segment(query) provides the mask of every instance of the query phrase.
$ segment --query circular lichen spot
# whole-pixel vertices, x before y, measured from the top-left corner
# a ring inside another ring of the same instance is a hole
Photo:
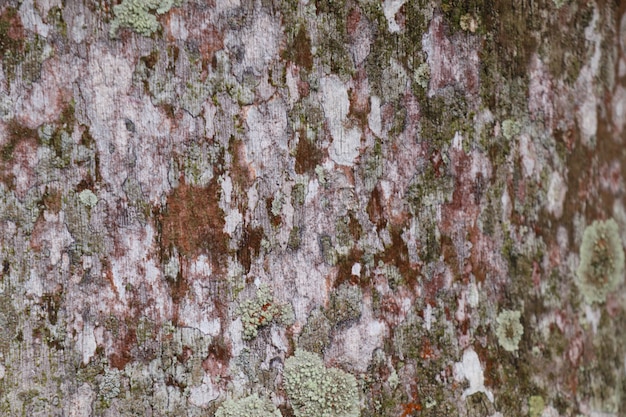
[[[281,417],[282,415],[270,400],[264,398],[260,398],[257,393],[238,400],[230,399],[226,400],[215,413],[215,417]]]
[[[576,279],[576,284],[586,303],[591,304],[595,302],[600,303],[604,302],[608,294],[616,288],[624,280],[624,253],[617,223],[612,219],[605,221],[595,221],[585,229],[580,250],[580,263],[577,270]]]
[[[498,316],[496,320],[497,324],[496,331],[496,335],[498,339],[498,343],[507,351],[511,352],[516,351],[524,331],[523,327],[520,321],[521,315],[520,311],[503,310]]]
[[[285,362],[284,373],[285,390],[293,408],[294,416],[299,417],[356,417],[360,415],[358,389],[355,377],[337,368],[326,368],[320,356],[313,353],[298,349],[293,356],[289,357]]]

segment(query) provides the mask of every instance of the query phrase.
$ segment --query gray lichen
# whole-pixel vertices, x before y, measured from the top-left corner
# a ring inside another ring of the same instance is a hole
[[[521,311],[502,310],[496,320],[497,324],[496,331],[498,342],[506,351],[512,352],[516,351],[524,331],[523,327],[520,321],[521,315]]]
[[[158,30],[159,26],[156,17],[152,12],[159,14],[163,14],[169,11],[171,8],[180,4],[182,0],[124,0],[121,4],[114,6],[113,10],[116,17],[111,24],[110,32],[110,36],[114,37],[120,27],[125,28],[129,28],[143,36],[150,36]]]
[[[284,325],[288,325],[292,323],[294,318],[293,309],[290,304],[280,304],[275,302],[270,289],[267,285],[263,284],[257,290],[255,297],[241,302],[237,312],[241,315],[243,327],[243,336],[244,340],[249,340],[253,339],[257,336],[259,328],[269,325],[274,321],[278,322]]]
[[[359,399],[356,379],[352,375],[335,368],[326,368],[321,358],[315,354],[302,350],[296,350],[295,355],[285,360],[284,376],[285,388],[296,417],[356,417],[360,415],[359,404]]]
[[[280,417],[283,415],[280,412],[272,402],[266,399],[260,398],[256,393],[247,397],[235,400],[231,399],[226,400],[215,413],[215,417]]]
[[[580,249],[580,262],[576,274],[576,284],[586,303],[591,304],[604,302],[608,294],[617,288],[624,280],[624,253],[617,223],[612,219],[604,221],[595,221],[585,229]]]

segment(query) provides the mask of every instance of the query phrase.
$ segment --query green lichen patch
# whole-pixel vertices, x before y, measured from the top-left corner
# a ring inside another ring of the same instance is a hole
[[[358,319],[361,314],[361,307],[363,295],[360,287],[346,283],[344,283],[337,288],[331,295],[329,306],[326,312],[326,315],[331,323],[336,324]]]
[[[226,400],[218,409],[215,414],[215,417],[280,417],[282,416],[280,412],[272,402],[267,399],[261,398],[256,394],[254,394],[247,397],[235,400],[233,399]]]
[[[388,73],[393,61],[400,64],[404,69],[411,73],[417,70],[419,65],[423,63],[425,57],[422,51],[422,38],[427,29],[428,23],[432,17],[433,10],[431,4],[421,1],[406,2],[400,9],[395,17],[396,21],[401,21],[404,27],[400,32],[389,33],[389,23],[380,4],[376,2],[362,1],[360,5],[367,21],[371,22],[375,36],[371,47],[371,51],[366,59],[365,67],[374,95],[383,96],[383,86],[386,82],[384,73]]]
[[[511,119],[507,119],[502,122],[501,126],[503,135],[507,140],[511,140],[521,132],[521,126],[519,122],[515,120]]]
[[[545,402],[542,396],[535,395],[528,398],[529,416],[532,417],[540,417],[545,408]]]
[[[311,40],[305,25],[301,24],[299,27],[288,46],[282,54],[284,59],[290,60],[300,67],[309,70],[311,70],[313,66],[313,56],[311,52]]]
[[[179,6],[183,0],[124,0],[121,4],[114,6],[113,10],[116,17],[111,24],[110,31],[110,36],[115,37],[119,28],[129,28],[143,36],[149,37],[160,28],[156,16],[152,13],[163,14],[169,11],[172,7]]]
[[[591,409],[597,410],[598,414],[623,415],[626,408],[626,378],[623,371],[624,362],[622,330],[626,323],[626,314],[622,309],[617,315],[610,315],[603,311],[598,324],[597,332],[593,337],[593,341],[585,346],[586,350],[593,351],[593,355],[588,355],[576,370],[580,388],[576,393],[579,401],[588,403]]]
[[[238,310],[243,326],[243,336],[244,340],[251,340],[257,337],[258,329],[274,322],[278,322],[284,325],[289,325],[293,323],[294,317],[293,309],[290,304],[282,304],[275,302],[270,289],[267,285],[261,285],[257,291],[255,297],[244,301],[239,305]]]
[[[580,250],[580,262],[576,274],[576,284],[586,304],[600,303],[604,302],[608,294],[617,288],[624,281],[624,254],[618,226],[614,219],[603,221],[595,221],[585,229]]]
[[[327,235],[322,235],[319,239],[320,252],[324,261],[327,265],[334,266],[338,263],[338,256],[337,251],[334,246],[331,237]]]
[[[105,369],[104,374],[98,378],[99,381],[98,388],[99,399],[102,407],[107,408],[113,399],[120,395],[121,389],[120,370],[114,369]]]
[[[322,354],[330,343],[331,326],[329,320],[324,314],[323,310],[320,308],[312,311],[309,315],[307,321],[302,330],[298,338],[298,347],[307,351]]]
[[[496,336],[501,347],[510,352],[517,351],[524,331],[524,329],[520,321],[521,315],[520,311],[503,310],[499,314],[496,320],[497,324],[496,329]]]
[[[451,144],[457,132],[464,134],[465,137],[472,138],[474,130],[474,124],[473,120],[474,116],[465,98],[458,92],[449,87],[442,91],[441,95],[428,99],[422,109],[422,118],[420,122],[421,128],[420,135],[421,139],[428,142],[433,147],[437,149],[441,149]]]
[[[551,35],[543,38],[539,51],[542,60],[547,63],[549,71],[554,78],[560,78],[570,84],[576,82],[581,69],[592,53],[589,47],[589,42],[585,34],[585,30],[593,18],[594,4],[576,3],[574,7],[568,7],[557,13],[552,13],[553,18],[549,20],[544,30]],[[560,8],[570,0],[553,0],[555,7]],[[563,19],[567,19],[568,25],[562,25]],[[555,18],[560,14],[560,18]],[[607,80],[610,78],[601,78]]]
[[[16,9],[12,7],[7,7],[0,14],[0,57],[2,57],[2,68],[9,74],[13,74],[22,54],[23,55],[25,34],[21,20]]]
[[[299,249],[301,242],[301,237],[302,231],[300,227],[296,226],[295,226],[291,229],[287,243],[287,247],[292,250],[296,250]]]
[[[326,368],[321,358],[316,354],[302,350],[296,350],[295,354],[285,361],[284,376],[285,389],[296,417],[356,417],[360,415],[359,404],[359,397],[356,379],[351,375],[336,368]]]
[[[12,7],[7,7],[0,14],[0,54],[4,56],[8,54],[15,55],[23,50],[23,40],[25,36],[23,25],[16,9]]]
[[[355,72],[354,63],[346,46],[348,42],[346,28],[346,21],[349,8],[344,0],[329,2],[317,2],[316,17],[317,29],[319,32],[318,43],[316,46],[315,62],[319,62],[324,72],[331,73],[339,75],[343,79],[347,79]]]
[[[6,132],[7,134],[5,142],[0,150],[1,161],[6,162],[11,160],[13,156],[13,153],[18,145],[23,142],[35,143],[38,136],[36,129],[31,129],[25,126],[15,119],[13,119],[7,123]]]
[[[74,142],[71,136],[75,127],[76,121],[74,103],[69,103],[62,111],[57,121],[53,124],[46,124],[41,127],[39,137],[40,143],[50,148],[53,152],[52,161],[52,165],[57,168],[64,168],[70,165],[72,161],[72,152],[74,148]]]
[[[54,27],[59,34],[63,37],[67,37],[67,25],[63,17],[63,11],[61,7],[57,6],[51,8],[48,12],[46,20],[50,25]]]
[[[75,241],[72,247],[78,256],[85,254],[99,253],[104,250],[104,232],[102,228],[94,225],[90,219],[90,210],[94,209],[91,205],[97,203],[97,197],[92,192],[81,194],[84,189],[79,193],[72,192],[63,198],[63,208],[67,221],[67,226],[70,233]],[[94,201],[93,197],[96,197]]]

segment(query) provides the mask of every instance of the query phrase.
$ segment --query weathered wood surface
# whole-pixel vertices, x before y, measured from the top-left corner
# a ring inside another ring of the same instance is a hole
[[[435,0],[186,0],[4,0],[0,5],[0,266],[0,414],[10,416],[257,416],[625,416],[626,292],[624,287],[626,87],[626,5],[605,0]]]

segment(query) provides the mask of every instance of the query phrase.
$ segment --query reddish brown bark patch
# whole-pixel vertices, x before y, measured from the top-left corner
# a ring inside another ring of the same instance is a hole
[[[219,377],[220,379],[230,380],[229,365],[231,357],[230,351],[231,351],[229,344],[224,339],[221,335],[213,340],[208,349],[208,356],[203,360],[202,365],[203,368],[206,373],[213,377]]]
[[[0,55],[3,56],[7,53],[14,53],[23,50],[23,41],[25,37],[24,29],[20,17],[15,8],[11,7],[7,7],[0,14]]]
[[[253,257],[257,257],[259,253],[262,240],[264,236],[264,231],[262,227],[253,228],[248,225],[244,230],[240,246],[237,252],[237,256],[246,273],[248,273],[250,269]]]
[[[349,95],[350,106],[349,109],[349,115],[357,119],[363,128],[368,127],[368,118],[370,111],[370,91],[368,83],[366,71],[362,69],[355,74],[354,81],[354,88],[350,90]]]
[[[162,228],[161,245],[164,250],[168,250],[174,247],[183,255],[197,255],[201,253],[207,253],[213,262],[218,265],[222,264],[228,251],[227,243],[229,238],[223,231],[225,222],[223,213],[219,206],[219,185],[215,177],[206,188],[187,185],[184,181],[168,196],[166,209],[162,215]]]
[[[296,154],[295,169],[296,173],[301,174],[310,173],[314,171],[316,166],[320,164],[322,159],[322,153],[313,142],[306,138],[305,132],[301,132],[299,140],[296,149]]]
[[[298,67],[310,70],[313,66],[313,56],[311,52],[311,40],[303,24],[299,29],[294,38],[291,44],[283,54],[284,59],[294,62]]]
[[[376,225],[378,230],[382,229],[385,226],[386,222],[381,193],[378,187],[375,187],[372,192],[366,210],[370,219],[370,221]]]
[[[6,125],[4,138],[0,136],[0,182],[4,183],[10,188],[16,191],[18,198],[23,198],[28,189],[35,185],[36,177],[34,170],[37,163],[36,150],[37,152],[37,133],[35,129],[31,129],[21,124],[17,120],[13,119]],[[22,173],[21,178],[16,177],[16,172]]]
[[[352,275],[352,268],[355,263],[360,263],[364,254],[362,250],[357,248],[352,248],[349,253],[345,256],[340,257],[337,264],[338,268],[337,276],[334,283],[334,288],[339,287],[342,283],[347,282],[354,284],[358,284],[361,286],[365,286],[369,281],[365,277],[363,282],[360,276]]]
[[[31,145],[35,145],[38,137],[36,129],[31,129],[23,125],[15,119],[13,119],[7,123],[6,132],[7,136],[0,150],[0,155],[2,162],[8,162],[13,158],[15,149],[21,143],[30,143]]]
[[[115,343],[115,351],[108,356],[110,366],[119,370],[124,370],[125,366],[134,359],[131,351],[137,344],[135,328],[124,326],[121,336]]]
[[[202,64],[202,81],[208,74],[208,67],[215,67],[215,53],[224,48],[223,37],[224,32],[219,30],[214,26],[207,23],[211,21],[212,1],[208,1],[203,4],[198,4],[190,2],[183,8],[174,8],[164,15],[162,19],[168,40],[173,44],[177,41],[173,35],[173,25],[172,18],[179,17],[187,28],[195,28],[188,31],[188,36],[186,40],[186,49],[200,56]]]
[[[46,210],[52,213],[57,213],[61,210],[62,206],[62,196],[63,196],[61,191],[56,189],[50,188],[47,185],[42,199],[42,202]]]
[[[418,265],[411,263],[407,245],[402,236],[402,228],[397,226],[389,226],[389,232],[391,239],[391,243],[386,246],[384,252],[375,256],[375,262],[383,261],[386,264],[396,266],[407,284],[411,285],[416,281],[419,270]]]
[[[229,143],[229,147],[228,151],[232,154],[232,162],[230,170],[230,175],[234,184],[239,185],[242,190],[247,190],[253,182],[255,175],[249,164],[245,158],[245,145],[242,140],[232,137]],[[244,212],[241,207],[239,207],[240,211]]]

